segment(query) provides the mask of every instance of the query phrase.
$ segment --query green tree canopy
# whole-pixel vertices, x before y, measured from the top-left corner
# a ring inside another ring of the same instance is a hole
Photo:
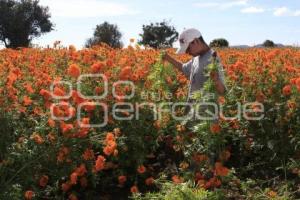
[[[215,39],[211,41],[209,46],[212,47],[229,47],[229,43],[226,39],[222,38],[217,38],[219,39]]]
[[[178,37],[178,33],[174,27],[168,24],[168,22],[164,21],[162,22],[158,23],[152,23],[149,25],[143,25],[143,33],[140,34],[141,38],[142,38],[138,43],[143,45],[147,45],[154,48],[160,48],[171,47],[175,40],[176,41]]]
[[[123,45],[121,41],[122,34],[121,33],[117,25],[111,24],[107,22],[104,22],[104,23],[97,25],[95,30],[94,33],[93,37],[88,39],[85,46],[89,48],[90,47],[101,43],[105,43],[110,46],[114,48],[121,48]]]
[[[264,47],[274,47],[277,45],[271,40],[266,40],[263,44]]]
[[[50,20],[51,14],[50,16],[48,7],[44,7],[39,5],[39,0],[23,0],[19,1],[13,0],[0,0],[0,40],[4,43],[6,48],[28,47],[30,44],[33,38],[40,37],[44,33],[52,31],[54,26]]]

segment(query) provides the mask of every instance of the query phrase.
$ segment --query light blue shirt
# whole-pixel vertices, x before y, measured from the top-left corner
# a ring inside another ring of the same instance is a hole
[[[210,63],[211,65],[213,55],[215,52],[214,50],[210,49],[208,52],[201,56],[197,56],[192,58],[191,60],[186,63],[183,64],[182,68],[183,72],[185,75],[190,81],[189,88],[188,97],[187,101],[189,102],[194,92],[199,91],[203,88],[204,83],[207,81],[208,77],[205,76],[204,70]],[[217,55],[216,60],[218,64],[218,75],[220,80],[223,84],[226,89],[224,70],[219,58]]]

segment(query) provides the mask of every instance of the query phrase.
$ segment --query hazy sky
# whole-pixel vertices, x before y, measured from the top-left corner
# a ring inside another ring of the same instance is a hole
[[[74,44],[77,48],[81,48],[84,44],[87,38],[91,37],[97,24],[103,23],[105,21],[118,25],[123,35],[122,40],[126,46],[129,42],[130,38],[138,39],[142,29],[142,25],[152,22],[159,22],[165,19],[171,22],[180,33],[185,28],[195,27],[201,31],[206,41],[209,41],[215,38],[224,37],[233,45],[245,44],[250,45],[261,43],[266,39],[271,39],[277,43],[290,44],[300,44],[300,0],[192,0],[187,0],[183,1],[175,0],[154,0],[150,1],[134,0],[62,0],[40,0],[41,5],[49,6],[52,16],[52,20],[55,24],[55,30],[41,37],[33,42],[42,45],[51,44],[56,40],[60,40],[65,45]]]

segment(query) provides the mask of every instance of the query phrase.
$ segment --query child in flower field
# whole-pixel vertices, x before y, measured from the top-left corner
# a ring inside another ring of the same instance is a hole
[[[187,102],[193,102],[193,94],[198,91],[202,89],[208,77],[205,76],[204,70],[212,63],[213,59],[218,63],[218,70],[215,72],[211,72],[210,76],[213,81],[215,85],[216,91],[217,94],[222,95],[225,93],[226,89],[225,82],[224,71],[219,58],[214,50],[211,49],[204,40],[201,34],[197,29],[191,28],[192,29],[187,29],[181,33],[179,37],[180,47],[175,53],[180,54],[186,53],[194,57],[186,63],[182,63],[166,53],[163,57],[164,60],[169,62],[173,65],[178,69],[183,72],[190,82],[189,86]]]
[[[217,61],[220,63],[220,58],[217,56],[215,51],[210,48],[204,40],[200,32],[196,29],[191,28],[186,30],[181,33],[179,37],[180,47],[176,53],[181,54],[186,53],[194,57],[186,63],[182,63],[173,58],[169,54],[165,54],[164,59],[172,64],[177,68],[184,73],[186,77],[190,79],[189,93],[188,100],[189,100],[193,92],[201,89],[206,81],[204,75],[203,71],[211,62],[212,57],[216,57]],[[226,89],[225,85],[224,76],[223,66],[219,63],[218,69],[218,73],[212,73],[211,78],[215,81],[216,89],[219,94],[224,94]]]

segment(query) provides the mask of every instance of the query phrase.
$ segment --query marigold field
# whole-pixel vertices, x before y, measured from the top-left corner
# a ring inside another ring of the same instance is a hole
[[[124,49],[113,49],[105,45],[77,51],[72,45],[68,48],[26,49],[13,50],[5,49],[0,52],[0,199],[71,199],[138,199],[300,199],[300,50],[296,48],[244,49],[217,49],[225,70],[227,91],[224,96],[217,96],[215,100],[224,108],[217,123],[197,123],[194,129],[190,129],[170,116],[170,111],[163,112],[161,118],[156,119],[154,110],[151,106],[141,104],[145,102],[153,104],[185,102],[187,97],[188,79],[169,64],[161,61],[161,51],[130,46]],[[264,109],[253,103],[251,107],[253,112],[246,112],[244,117],[237,119],[232,117],[239,115],[238,105],[252,102],[259,103]],[[80,76],[86,74],[103,74],[108,80],[107,89],[101,77],[86,77],[78,88],[77,81]],[[114,117],[112,110],[116,104],[121,106],[117,116],[131,120],[119,120]],[[191,58],[185,56],[176,56],[174,49],[167,49],[169,53],[184,62]],[[133,87],[127,84],[115,84],[119,81],[132,81],[134,88],[134,96],[127,98],[133,91]],[[261,120],[249,120],[246,116],[255,116],[263,113]],[[92,126],[104,121],[107,112],[107,125],[102,127]],[[178,116],[183,116],[183,107],[176,107],[175,111]],[[88,96],[100,96],[107,90],[106,98],[88,98]],[[189,197],[178,198],[186,192]],[[138,110],[138,114],[132,114],[132,110]],[[232,116],[230,120],[224,116]]]

